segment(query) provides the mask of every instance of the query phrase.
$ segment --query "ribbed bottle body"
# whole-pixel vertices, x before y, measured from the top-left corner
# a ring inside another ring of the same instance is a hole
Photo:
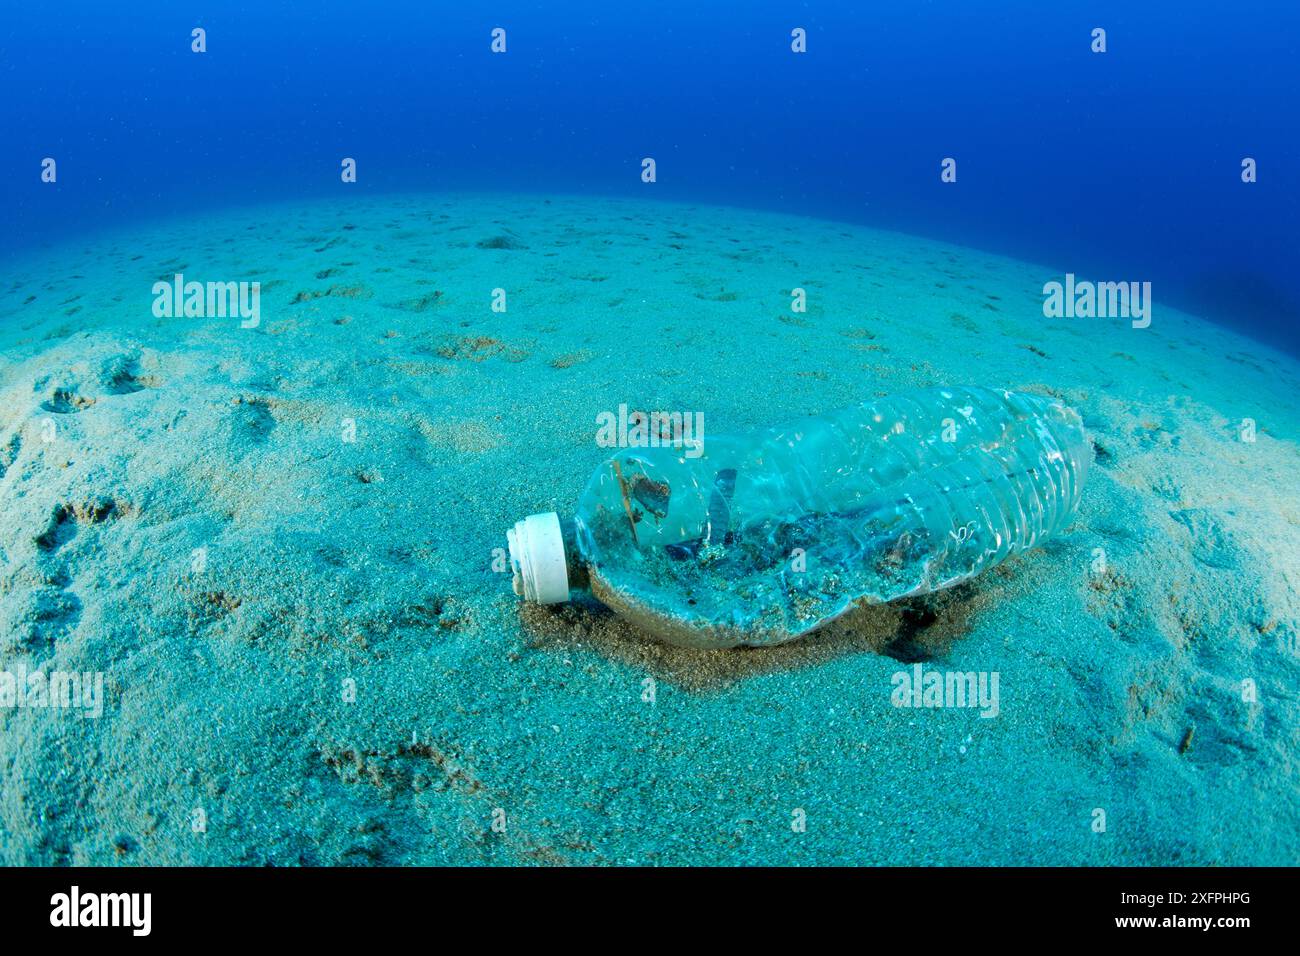
[[[872,401],[829,415],[738,436],[707,436],[699,447],[671,446],[622,449],[596,470],[580,501],[577,516],[578,540],[596,596],[668,642],[705,647],[779,643],[806,634],[861,601],[882,602],[952,586],[1064,529],[1075,513],[1092,452],[1077,414],[1047,397],[989,389],[952,387],[921,390]]]

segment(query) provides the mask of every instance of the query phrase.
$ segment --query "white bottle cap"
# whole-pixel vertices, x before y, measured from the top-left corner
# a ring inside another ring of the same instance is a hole
[[[552,604],[567,601],[569,597],[569,582],[564,541],[559,516],[554,512],[530,515],[517,523],[507,533],[515,593],[524,599],[543,604]]]

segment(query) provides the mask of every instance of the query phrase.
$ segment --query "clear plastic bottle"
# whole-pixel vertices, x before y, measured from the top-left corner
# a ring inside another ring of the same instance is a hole
[[[834,414],[737,436],[709,436],[698,449],[666,446],[622,449],[597,468],[581,497],[574,520],[562,523],[555,513],[530,516],[507,532],[517,594],[546,604],[569,599],[570,587],[589,586],[594,596],[650,633],[673,644],[709,648],[777,644],[806,635],[861,602],[883,602],[951,587],[1060,532],[1074,518],[1092,451],[1077,413],[1048,397],[990,389],[953,387],[920,390],[869,402]]]

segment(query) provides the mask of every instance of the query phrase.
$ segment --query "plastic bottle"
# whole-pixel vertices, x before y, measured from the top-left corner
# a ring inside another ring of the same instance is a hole
[[[1048,397],[990,389],[953,387],[920,390],[869,402],[837,413],[745,435],[708,437],[700,449],[675,446],[623,448],[597,468],[580,499],[574,520],[562,522],[554,512],[529,516],[507,533],[516,594],[542,604],[569,600],[570,588],[588,586],[596,598],[656,637],[677,645],[707,648],[777,644],[806,635],[861,602],[883,602],[951,587],[1063,530],[1076,512],[1092,451],[1078,414]]]

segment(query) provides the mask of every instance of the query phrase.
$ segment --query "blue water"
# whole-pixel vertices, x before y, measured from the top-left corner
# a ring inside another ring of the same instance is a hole
[[[393,3],[379,9],[331,0],[302,4],[209,4],[144,0],[125,11],[101,3],[8,4],[0,28],[0,204],[6,224],[0,250],[60,241],[99,227],[301,195],[475,189],[690,199],[853,220],[1006,253],[1096,279],[1152,281],[1155,303],[1183,307],[1300,353],[1300,292],[1296,291],[1300,88],[1300,4],[999,2],[995,12],[960,2],[790,4],[667,2],[616,10],[609,3]],[[359,183],[343,187],[338,162],[346,155],[358,159]],[[788,35],[795,26],[808,31],[808,54],[791,54]],[[640,159],[655,157],[659,179],[652,187],[640,182]],[[1258,160],[1259,182],[1242,184],[1239,166],[1246,155]],[[40,160],[58,159],[58,184],[40,183]],[[940,160],[958,159],[958,183],[940,183]],[[507,29],[507,54],[491,54],[489,31]],[[190,29],[208,31],[208,53],[190,52]],[[1107,53],[1090,52],[1090,31],[1107,29]]]

